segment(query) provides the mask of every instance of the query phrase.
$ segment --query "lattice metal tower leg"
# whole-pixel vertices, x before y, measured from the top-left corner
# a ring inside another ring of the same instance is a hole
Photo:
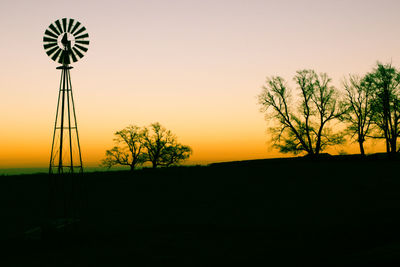
[[[58,67],[61,71],[60,87],[58,97],[57,107],[52,144],[49,168],[49,221],[50,225],[46,229],[56,229],[61,226],[66,227],[80,220],[82,214],[82,210],[86,205],[86,188],[83,179],[83,170],[81,153],[76,118],[70,73],[71,67],[64,63],[63,66]]]
[[[70,73],[71,66],[66,65],[56,68],[61,70],[60,88],[58,98],[56,117],[55,121],[49,168],[49,174],[83,173],[83,169],[81,153],[76,118]]]

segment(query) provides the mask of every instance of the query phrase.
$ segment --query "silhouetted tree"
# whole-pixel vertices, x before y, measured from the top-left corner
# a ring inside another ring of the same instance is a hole
[[[164,150],[161,154],[161,162],[160,160],[161,165],[168,167],[171,166],[179,164],[180,162],[189,158],[192,153],[191,147],[179,144],[172,144],[174,145],[166,146]]]
[[[376,137],[385,139],[387,153],[394,153],[398,152],[397,143],[400,133],[400,72],[390,64],[385,64],[377,63],[377,67],[371,73],[367,74],[366,79],[368,79],[374,87],[374,98],[372,102],[373,117],[373,121],[380,131],[380,135]]]
[[[374,94],[373,86],[370,78],[365,78],[361,79],[360,77],[354,75],[350,75],[348,80],[345,80],[343,84],[346,92],[345,97],[345,106],[346,112],[342,115],[341,120],[348,123],[347,131],[353,139],[356,135],[356,139],[359,145],[361,155],[365,155],[364,144],[366,137],[372,132],[372,123],[373,109],[372,102]]]
[[[147,159],[152,163],[152,167],[155,168],[158,166],[170,166],[178,163],[183,160],[187,159],[191,155],[192,151],[190,147],[179,144],[175,135],[168,130],[162,126],[158,122],[150,125],[150,129],[145,128],[143,134],[143,144],[146,150]]]
[[[130,170],[133,171],[137,165],[141,165],[145,162],[147,158],[144,152],[144,148],[143,143],[144,132],[141,128],[137,126],[132,125],[127,127],[122,130],[115,132],[116,137],[114,140],[117,145],[111,149],[106,151],[106,158],[102,161],[102,165],[107,167],[111,167],[115,165],[125,165],[130,166]]]
[[[344,111],[337,99],[337,92],[335,88],[330,85],[331,79],[324,73],[318,75],[312,70],[299,70],[294,79],[300,91],[300,103],[296,103],[292,98],[291,92],[283,78],[275,76],[268,78],[261,94],[258,96],[262,111],[266,113],[266,118],[273,121],[278,126],[270,127],[273,137],[274,146],[284,153],[292,153],[296,154],[304,152],[312,156],[319,155],[322,150],[329,146],[339,144],[344,142],[343,135],[332,133],[331,129],[327,126],[331,121],[340,117]]]

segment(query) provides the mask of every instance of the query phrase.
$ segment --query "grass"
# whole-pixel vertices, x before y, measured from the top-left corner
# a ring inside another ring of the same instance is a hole
[[[398,159],[386,159],[376,155],[363,159],[357,156],[347,156],[343,155],[316,160],[303,158],[257,160],[214,164],[207,166],[179,167],[164,169],[144,169],[131,173],[126,171],[86,173],[83,177],[87,186],[88,205],[83,211],[82,222],[73,233],[52,240],[26,240],[22,233],[41,225],[45,219],[48,195],[48,175],[31,175],[5,176],[0,179],[0,192],[3,197],[0,234],[3,243],[7,245],[10,253],[22,253],[25,257],[8,257],[6,266],[18,265],[41,266],[129,266],[182,264],[190,266],[201,266],[217,264],[227,265],[235,263],[250,264],[261,261],[264,265],[279,266],[304,264],[330,266],[392,266],[400,263],[400,180]]]

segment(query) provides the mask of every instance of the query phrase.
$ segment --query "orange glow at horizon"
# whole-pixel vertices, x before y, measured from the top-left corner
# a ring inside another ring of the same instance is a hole
[[[340,90],[343,77],[351,73],[361,75],[371,70],[377,60],[400,67],[399,15],[400,1],[390,0],[382,2],[377,0],[331,1],[306,0],[296,1],[258,1],[220,0],[188,1],[182,0],[116,1],[21,1],[3,0],[0,17],[2,40],[10,40],[0,42],[0,126],[0,168],[48,167],[58,91],[60,72],[44,52],[42,41],[44,31],[53,20],[65,17],[75,18],[84,24],[90,36],[89,50],[83,59],[72,66],[71,75],[83,161],[85,166],[97,166],[104,157],[105,151],[113,146],[113,133],[131,124],[143,127],[157,121],[177,135],[179,142],[192,147],[193,155],[185,164],[191,164],[290,156],[271,149],[266,123],[256,101],[267,76],[280,75],[290,82],[297,69],[311,68],[318,72],[326,72],[332,79],[335,86]],[[366,144],[366,153],[385,152],[383,141],[371,141]],[[342,149],[350,154],[359,152],[355,143],[344,146],[339,146],[326,151],[337,155]]]

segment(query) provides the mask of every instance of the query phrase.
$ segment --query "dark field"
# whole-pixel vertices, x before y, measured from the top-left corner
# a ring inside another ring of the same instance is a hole
[[[400,266],[400,189],[399,160],[374,157],[362,160],[356,157],[346,156],[316,160],[302,159],[278,159],[216,164],[205,167],[179,167],[167,169],[144,169],[134,173],[120,172],[88,173],[83,176],[87,184],[88,205],[83,211],[82,222],[55,238],[40,240],[40,234],[23,235],[25,231],[41,225],[45,219],[48,193],[48,175],[0,176],[1,210],[1,242],[4,246],[1,266],[157,266],[174,265],[199,266],[240,264],[244,266],[287,266],[311,265],[328,266]]]

